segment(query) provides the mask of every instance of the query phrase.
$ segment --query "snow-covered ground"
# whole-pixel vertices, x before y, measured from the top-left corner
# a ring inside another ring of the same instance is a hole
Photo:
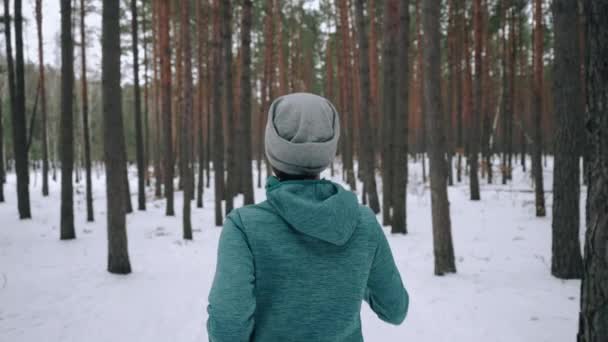
[[[213,192],[206,188],[204,209],[193,209],[194,241],[186,243],[181,237],[181,192],[176,193],[176,217],[164,217],[164,201],[154,199],[153,190],[148,190],[148,210],[128,215],[128,237],[133,274],[123,276],[106,273],[106,241],[104,176],[94,172],[95,223],[85,223],[84,183],[77,184],[75,201],[77,240],[59,241],[59,183],[51,182],[51,195],[47,199],[40,196],[40,175],[32,174],[31,187],[33,220],[19,221],[17,217],[14,174],[9,175],[6,191],[8,202],[0,205],[0,342],[37,341],[206,341],[207,297],[214,273],[217,243],[221,228],[214,226]],[[410,185],[408,191],[408,236],[388,236],[393,252],[411,299],[410,312],[401,327],[382,323],[364,303],[362,313],[363,334],[367,341],[399,341],[436,342],[469,341],[516,342],[521,341],[548,342],[573,341],[577,330],[580,281],[559,281],[550,275],[551,227],[551,162],[545,170],[548,218],[535,218],[531,178],[517,169],[512,183],[505,185],[488,185],[482,180],[482,202],[468,201],[468,184],[464,182],[449,189],[453,234],[458,274],[441,277],[434,276],[429,191],[420,181],[420,164],[410,164]],[[135,173],[131,171],[131,190],[136,191]],[[256,201],[264,198],[263,190],[256,188]]]

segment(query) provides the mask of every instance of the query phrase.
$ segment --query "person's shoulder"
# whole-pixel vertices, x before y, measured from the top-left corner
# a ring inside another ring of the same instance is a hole
[[[248,222],[256,221],[269,215],[274,215],[272,208],[267,201],[260,202],[260,203],[248,205],[232,210],[227,217],[230,220],[242,230],[246,228]]]
[[[381,226],[377,219],[377,217],[373,210],[367,206],[359,203],[359,215],[360,227],[373,234],[376,234],[380,229],[381,231]]]

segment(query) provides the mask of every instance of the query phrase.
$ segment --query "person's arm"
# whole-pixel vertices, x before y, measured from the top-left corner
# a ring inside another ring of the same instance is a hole
[[[364,296],[365,301],[369,304],[372,310],[377,314],[379,318],[386,322],[397,325],[403,322],[407,313],[409,304],[409,296],[403,285],[399,272],[396,266],[387,240],[382,229],[376,222],[377,228],[378,241],[367,285]]]
[[[209,297],[207,329],[210,342],[232,342],[249,341],[254,328],[254,314],[255,310],[254,281],[255,281],[253,256],[245,234],[233,220],[240,222],[237,215],[230,215],[226,220],[220,237],[216,271]]]

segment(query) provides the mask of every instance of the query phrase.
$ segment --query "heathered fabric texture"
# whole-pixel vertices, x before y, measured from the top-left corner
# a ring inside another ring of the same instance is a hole
[[[358,204],[354,194],[345,190],[339,185],[326,180],[280,181],[271,176],[267,183],[267,201],[235,210],[227,218],[219,241],[217,267],[209,299],[207,327],[210,341],[217,342],[253,341],[257,342],[300,341],[362,342],[360,315],[361,304],[364,299],[381,319],[392,324],[399,324],[404,320],[408,307],[409,300],[385,236],[372,211]]]
[[[340,133],[340,127],[339,116],[333,105],[326,99],[320,96],[308,93],[294,93],[280,97],[273,101],[269,109],[268,118],[265,133],[265,149],[268,160],[273,167],[288,174],[295,175],[318,174],[330,165],[335,156]]]

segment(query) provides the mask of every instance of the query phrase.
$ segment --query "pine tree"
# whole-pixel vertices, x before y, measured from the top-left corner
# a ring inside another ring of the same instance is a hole
[[[190,34],[190,10],[189,1],[181,3],[180,33],[181,33],[183,48],[183,55],[182,59],[183,63],[183,107],[181,113],[181,134],[180,138],[181,146],[181,154],[180,159],[184,185],[183,202],[183,239],[192,240],[191,205],[191,201],[194,188],[192,173],[191,157],[192,135],[193,97],[192,62],[192,54]]]
[[[48,130],[47,123],[48,119],[46,95],[45,74],[43,47],[42,22],[42,0],[36,0],[35,5],[35,12],[38,43],[38,48],[40,83],[40,98],[41,102],[42,130],[42,193],[45,197],[49,195],[48,182],[48,173],[49,169],[48,156],[48,139],[47,134]],[[0,149],[2,149],[1,142],[0,144]]]
[[[122,97],[120,82],[121,75],[120,70],[120,50],[119,0],[103,0],[102,21],[102,96],[103,116],[104,156],[106,167],[107,224],[108,228],[108,264],[107,269],[110,273],[127,274],[131,272],[131,268],[129,259],[126,229],[126,215],[125,196],[116,196],[116,194],[124,193],[124,188],[126,172],[126,162],[124,158],[125,143],[121,101]],[[65,2],[69,4],[69,0],[63,0]]]
[[[395,66],[395,71],[397,74],[396,104],[395,105],[394,122],[392,126],[393,150],[392,193],[393,197],[391,201],[393,211],[391,221],[392,228],[391,232],[407,234],[407,217],[406,213],[407,197],[408,157],[408,148],[407,144],[408,134],[408,128],[409,78],[409,0],[400,0],[398,10],[399,16],[398,39],[399,43],[398,48],[397,60],[402,67]]]
[[[429,151],[433,237],[435,261],[435,275],[441,275],[456,272],[452,239],[449,206],[447,191],[447,174],[445,158],[445,132],[443,124],[444,117],[443,113],[440,89],[440,63],[441,59],[440,48],[440,35],[439,31],[440,21],[440,2],[433,0],[423,0],[422,20],[424,32],[424,73],[425,77],[424,86],[424,98],[426,114],[428,118],[427,130],[430,142]]]
[[[166,200],[166,216],[175,216],[174,205],[173,182],[174,159],[173,154],[172,114],[171,75],[171,52],[169,32],[170,4],[166,1],[159,1],[158,5],[159,35],[160,65],[161,93],[162,118],[163,118],[162,126],[163,138],[163,161],[164,189]]]
[[[473,84],[473,102],[471,122],[470,133],[469,154],[470,172],[470,196],[471,200],[480,200],[480,194],[478,172],[478,168],[479,146],[480,142],[479,135],[480,130],[479,123],[481,119],[482,91],[482,36],[481,27],[482,23],[481,6],[481,0],[474,0],[473,11],[474,41],[474,54],[475,76]]]
[[[76,238],[74,226],[73,195],[72,175],[74,165],[73,130],[74,132],[73,119],[74,72],[73,62],[74,58],[72,31],[72,5],[70,0],[61,0],[61,57],[62,61],[61,70],[61,106],[60,137],[61,161],[61,239],[72,239]]]
[[[91,170],[91,153],[89,128],[88,109],[88,99],[86,65],[86,35],[85,24],[86,8],[84,0],[80,0],[80,20],[81,50],[82,66],[81,73],[82,105],[83,124],[85,164],[86,176],[86,194],[87,216],[87,221],[91,222],[94,221]]]
[[[588,169],[587,228],[585,236],[585,246],[581,292],[581,307],[578,337],[578,342],[602,342],[608,340],[608,264],[605,259],[608,254],[608,113],[606,106],[606,99],[608,95],[608,80],[605,76],[608,72],[608,42],[605,38],[608,34],[608,1],[584,1],[586,45],[586,63],[585,67],[587,120],[586,129],[591,149]]]
[[[239,136],[243,138],[243,143],[239,149],[243,149],[241,164],[242,180],[242,184],[244,195],[244,204],[254,204],[254,197],[251,168],[252,157],[251,118],[251,103],[252,99],[251,72],[251,40],[252,10],[253,4],[251,0],[244,0],[241,22],[241,82],[240,107],[241,117],[240,117],[242,132]]]
[[[557,277],[566,279],[580,278],[582,271],[582,261],[579,237],[580,199],[580,140],[579,136],[583,129],[581,95],[580,76],[578,68],[572,68],[572,64],[579,65],[580,56],[578,46],[579,34],[576,25],[571,24],[577,20],[578,12],[576,3],[568,0],[554,0],[552,7],[553,11],[555,39],[554,44],[555,57],[553,78],[553,97],[556,120],[556,133],[554,141],[554,161],[552,237],[552,274]]]
[[[543,174],[542,163],[542,129],[541,120],[542,116],[543,86],[543,43],[542,4],[543,0],[534,0],[534,20],[535,24],[534,31],[534,56],[533,60],[534,70],[532,98],[533,124],[534,129],[532,161],[532,167],[535,189],[535,195],[536,217],[544,217],[546,214],[544,196]]]
[[[13,140],[13,147],[15,162],[15,168],[17,176],[17,195],[19,215],[21,219],[26,219],[31,218],[31,214],[29,194],[29,175],[27,133],[25,98],[25,81],[23,35],[22,0],[14,0],[15,51],[15,66],[14,101],[12,101],[11,111]]]
[[[374,144],[373,141],[372,112],[370,111],[371,103],[369,60],[368,52],[367,25],[364,15],[364,0],[356,0],[356,15],[358,31],[358,36],[360,59],[359,71],[361,80],[360,85],[362,124],[360,126],[360,153],[361,159],[360,164],[362,165],[364,182],[364,192],[369,199],[370,208],[376,213],[380,213],[380,208],[376,186],[375,169]]]
[[[137,0],[131,0],[131,28],[133,63],[134,93],[134,110],[136,141],[136,153],[138,180],[138,210],[146,210],[145,187],[145,175],[144,152],[144,147],[142,123],[141,98],[141,94],[139,80],[139,58],[138,35],[138,27]]]
[[[223,135],[222,108],[225,77],[225,68],[229,67],[224,65],[225,60],[222,58],[224,46],[224,40],[222,39],[223,25],[220,25],[221,20],[220,18],[224,10],[227,10],[223,1],[214,0],[214,30],[213,34],[215,55],[213,59],[214,65],[214,80],[215,86],[213,90],[213,166],[215,175],[214,180],[215,184],[215,220],[216,226],[221,226],[223,222],[222,201],[225,195],[224,190],[224,150]]]

